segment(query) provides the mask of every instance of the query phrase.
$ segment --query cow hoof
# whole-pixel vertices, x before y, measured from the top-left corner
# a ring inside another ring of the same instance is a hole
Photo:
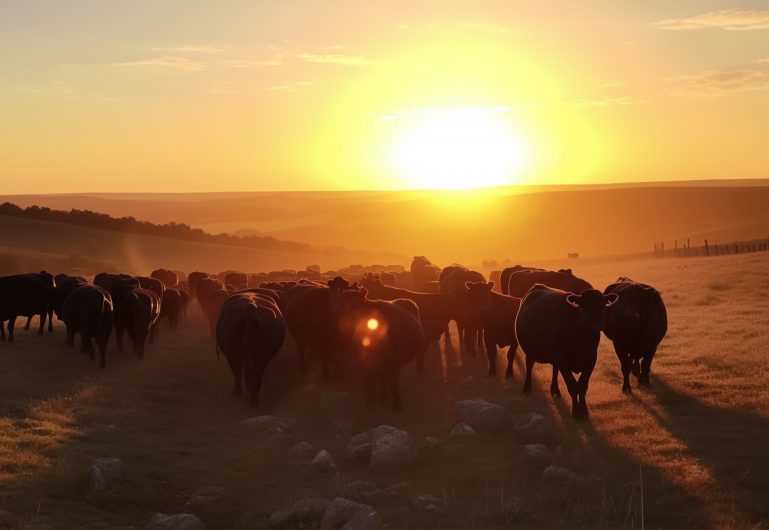
[[[622,392],[626,394],[632,394],[632,389],[630,385],[623,385],[622,388]]]
[[[488,373],[488,374],[490,377],[494,377],[496,374],[496,369],[494,368],[489,368]]]

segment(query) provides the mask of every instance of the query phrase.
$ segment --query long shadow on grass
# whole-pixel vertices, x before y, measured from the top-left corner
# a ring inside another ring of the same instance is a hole
[[[728,501],[735,504],[735,509],[754,523],[766,525],[769,520],[769,498],[766,493],[769,488],[769,457],[767,453],[767,441],[769,437],[769,420],[757,414],[733,408],[725,408],[707,404],[690,395],[677,391],[663,377],[654,378],[652,389],[666,414],[660,414],[644,402],[649,413],[655,416],[661,425],[685,443],[690,454],[711,470]]]

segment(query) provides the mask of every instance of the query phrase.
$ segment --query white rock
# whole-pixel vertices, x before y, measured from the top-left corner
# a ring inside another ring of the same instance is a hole
[[[372,509],[370,510],[361,510],[343,526],[341,530],[382,530],[385,528],[381,521],[377,512]]]
[[[157,513],[152,516],[145,530],[206,530],[203,524],[194,514],[175,514],[169,515]]]
[[[332,455],[324,449],[319,451],[310,463],[309,466],[314,469],[320,471],[330,471],[336,468],[337,466],[336,462]]]
[[[411,435],[407,432],[388,425],[381,425],[373,430],[371,436],[371,452],[369,464],[372,468],[405,466],[413,462],[417,456],[417,451],[415,441]]]
[[[468,423],[460,422],[453,427],[448,436],[449,439],[456,438],[463,438],[472,437],[476,435],[475,431]]]
[[[97,458],[91,466],[91,476],[88,494],[89,499],[93,499],[108,490],[111,485],[122,478],[123,474],[123,462],[118,458]]]
[[[455,412],[459,421],[469,424],[474,430],[483,432],[498,433],[503,432],[511,427],[511,416],[504,407],[476,398],[477,399],[463,400],[455,403]]]
[[[290,432],[295,428],[297,421],[295,418],[284,417],[268,415],[262,415],[247,419],[241,422],[242,425],[248,426],[261,431],[284,432]]]
[[[295,444],[289,451],[289,456],[297,460],[302,460],[312,458],[316,453],[315,448],[309,442],[305,441],[300,441]]]
[[[524,440],[532,442],[547,440],[551,437],[549,424],[545,417],[537,413],[533,412],[524,416],[516,423],[515,430],[518,435]]]
[[[358,503],[342,497],[337,497],[330,501],[325,510],[320,523],[320,530],[338,530],[362,510],[373,511],[372,507],[367,505]]]

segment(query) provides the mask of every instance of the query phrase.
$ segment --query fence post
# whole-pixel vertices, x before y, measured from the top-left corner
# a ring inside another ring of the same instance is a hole
[[[704,240],[705,246],[705,253],[708,258],[710,255],[709,250],[708,243],[707,239]]]

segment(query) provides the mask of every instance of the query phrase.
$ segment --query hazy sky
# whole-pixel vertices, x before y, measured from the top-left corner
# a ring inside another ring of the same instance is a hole
[[[5,0],[0,3],[0,180],[4,193],[395,188],[420,186],[418,171],[465,171],[463,163],[491,164],[490,172],[505,170],[504,182],[551,183],[769,177],[769,3],[765,0],[722,1],[718,0],[564,0],[514,1],[389,0],[385,2],[322,1],[82,0]],[[515,155],[506,167],[499,160],[498,144]],[[480,125],[468,125],[467,115],[478,117]],[[478,144],[465,152],[462,142]],[[443,144],[442,130],[452,138]]]

